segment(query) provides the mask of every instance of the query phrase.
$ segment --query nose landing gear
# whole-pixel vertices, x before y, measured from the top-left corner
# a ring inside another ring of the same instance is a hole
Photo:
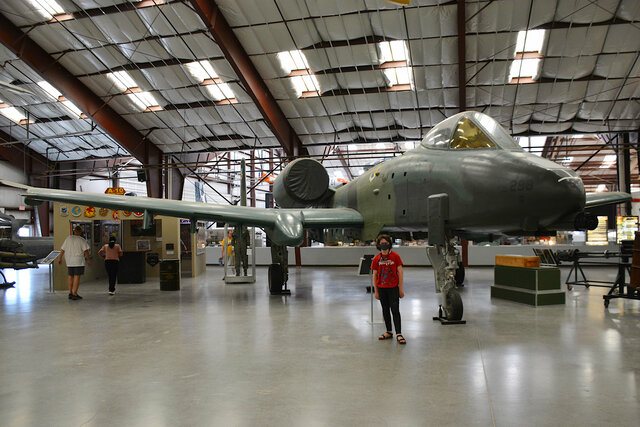
[[[464,270],[459,270],[458,261],[458,251],[455,246],[455,240],[448,231],[446,225],[448,218],[448,195],[443,193],[429,196],[427,210],[429,233],[429,242],[431,246],[427,246],[427,253],[434,270],[436,293],[441,296],[438,315],[434,320],[438,320],[443,324],[463,324],[467,322],[462,320],[463,310],[462,298],[456,288],[458,282],[462,282],[464,278]]]
[[[458,265],[458,252],[453,244],[454,240],[447,239],[445,245],[436,245],[427,247],[427,254],[434,269],[436,293],[441,294],[441,302],[439,308],[438,316],[433,318],[433,320],[438,320],[443,324],[466,324],[466,321],[462,320],[463,312],[463,304],[462,299],[456,287],[457,283],[456,279],[460,277]]]

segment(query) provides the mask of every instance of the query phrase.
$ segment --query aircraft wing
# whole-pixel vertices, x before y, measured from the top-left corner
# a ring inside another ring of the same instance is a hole
[[[155,214],[183,218],[188,218],[192,220],[221,221],[236,224],[261,227],[266,229],[274,243],[292,246],[298,245],[303,241],[303,228],[357,228],[363,225],[362,215],[358,211],[347,208],[268,209],[242,206],[211,204],[132,196],[124,196],[95,193],[88,193],[55,189],[49,189],[17,185],[24,190],[25,203],[36,204],[42,201],[53,201],[80,204],[90,206],[138,212],[144,212],[145,216]],[[11,186],[17,186],[10,182],[0,180],[0,183]]]
[[[586,194],[586,201],[585,208],[588,208],[613,204],[617,204],[631,201],[631,196],[629,193],[621,192],[600,192],[596,193],[590,193]]]

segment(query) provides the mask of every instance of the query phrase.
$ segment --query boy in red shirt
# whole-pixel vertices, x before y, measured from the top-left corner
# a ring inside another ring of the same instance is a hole
[[[393,325],[394,323],[398,343],[403,344],[407,344],[401,332],[401,318],[399,310],[399,299],[404,297],[403,286],[403,278],[402,261],[399,255],[391,250],[391,236],[384,234],[377,237],[376,242],[376,246],[381,252],[375,256],[370,267],[373,271],[373,282],[375,290],[375,298],[379,300],[382,307],[383,317],[386,325],[387,331],[378,338],[380,340],[385,340],[393,337],[391,315],[393,315]]]

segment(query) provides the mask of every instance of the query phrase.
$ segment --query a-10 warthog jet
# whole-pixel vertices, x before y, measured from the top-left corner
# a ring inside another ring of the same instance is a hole
[[[49,200],[144,212],[144,226],[150,226],[153,214],[190,218],[192,226],[199,220],[222,221],[238,225],[251,225],[263,227],[274,244],[294,246],[302,242],[304,229],[342,228],[359,240],[373,240],[381,232],[428,232],[430,246],[428,252],[436,277],[436,291],[442,295],[440,310],[443,317],[453,321],[462,319],[463,305],[454,280],[458,260],[454,237],[477,237],[490,234],[525,235],[550,235],[559,230],[594,229],[597,223],[594,217],[585,212],[585,208],[628,201],[631,195],[624,193],[585,194],[583,183],[574,171],[524,151],[494,119],[477,112],[464,112],[448,118],[431,129],[417,148],[375,166],[358,178],[339,188],[330,188],[328,175],[324,167],[315,160],[303,158],[292,161],[279,175],[274,184],[274,197],[280,209],[267,209],[241,206],[217,205],[169,200],[85,193],[28,187],[25,194],[27,203]],[[270,279],[279,269],[272,264]]]

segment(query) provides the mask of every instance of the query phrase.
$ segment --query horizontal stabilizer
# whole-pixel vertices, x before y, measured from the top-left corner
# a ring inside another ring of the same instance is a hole
[[[588,193],[586,196],[586,201],[585,208],[590,208],[600,206],[623,203],[631,201],[631,196],[629,193],[621,192],[600,192],[596,193]]]

